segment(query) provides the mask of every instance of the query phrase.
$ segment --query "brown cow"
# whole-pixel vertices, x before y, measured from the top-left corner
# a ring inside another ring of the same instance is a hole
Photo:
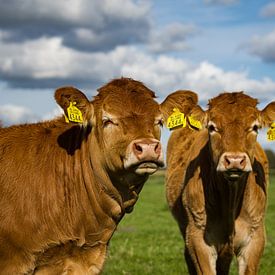
[[[236,255],[238,264],[239,274],[257,274],[260,259],[264,250],[265,238],[264,216],[266,207],[268,179],[268,162],[263,150],[256,141],[258,129],[264,126],[270,125],[275,118],[275,102],[271,103],[260,112],[256,107],[258,101],[241,92],[235,93],[224,93],[210,100],[208,110],[204,111],[197,105],[182,106],[181,111],[188,113],[191,108],[191,114],[202,122],[206,127],[200,131],[195,131],[187,127],[173,132],[168,143],[166,189],[167,199],[171,210],[178,223],[185,242],[185,257],[190,274],[228,274],[232,257]],[[197,95],[193,93],[194,103],[197,99]]]
[[[120,78],[112,81],[98,90],[98,95],[90,102],[83,93],[72,87],[59,88],[55,94],[56,101],[64,110],[66,117],[81,123],[74,122],[66,123],[64,117],[46,122],[14,126],[0,129],[0,274],[97,274],[102,270],[108,243],[123,215],[131,211],[148,176],[164,165],[160,140],[160,129],[163,121],[160,106],[154,99],[154,93],[138,81],[126,78]],[[161,105],[162,111],[165,112],[165,106],[171,104],[180,104],[183,93],[179,92]],[[82,113],[69,113],[70,106]]]

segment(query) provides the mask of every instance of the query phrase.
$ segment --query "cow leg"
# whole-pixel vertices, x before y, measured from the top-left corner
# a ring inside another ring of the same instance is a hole
[[[184,253],[185,259],[188,269],[190,275],[196,275],[197,273],[195,265],[189,252],[187,248],[185,248],[185,252]]]
[[[225,248],[219,255],[217,260],[216,267],[217,274],[221,275],[225,275],[229,274],[230,265],[232,261],[233,255],[234,255],[232,249],[228,249],[228,247],[225,247]]]
[[[217,259],[217,253],[215,248],[207,245],[202,241],[199,247],[195,249],[191,249],[191,254],[187,248],[185,251],[185,258],[188,268],[189,273],[192,275],[216,274],[221,275],[225,275],[229,274],[229,270],[231,262],[233,257],[233,253],[232,253],[227,249],[220,254]]]
[[[211,246],[209,246],[204,242],[203,238],[194,238],[189,240],[188,240],[185,252],[185,258],[188,266],[189,272],[190,274],[205,275],[205,274],[210,275],[215,275],[216,273],[216,267],[217,253],[215,248]]]
[[[237,255],[237,256],[239,275],[247,275],[258,274],[258,270],[261,257],[263,253],[265,244],[265,239],[264,228],[265,227],[261,226],[254,233],[251,237],[250,241],[244,246],[242,247]]]

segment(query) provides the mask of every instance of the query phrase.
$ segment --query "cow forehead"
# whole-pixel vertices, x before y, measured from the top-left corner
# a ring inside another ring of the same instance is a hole
[[[95,107],[95,112],[99,113],[102,109],[107,112],[120,117],[127,117],[133,115],[142,115],[155,116],[160,114],[159,108],[159,104],[154,100],[155,94],[150,90],[145,87],[142,83],[135,81],[127,79],[122,80],[113,82],[99,89],[99,93],[92,102]]]
[[[217,109],[209,111],[209,121],[213,121],[217,124],[226,126],[227,125],[234,124],[238,124],[249,125],[258,120],[259,114],[258,110],[257,109],[247,108],[247,106],[244,106],[240,105],[236,108],[229,108]]]
[[[127,116],[136,115],[141,116],[139,115],[146,116],[155,116],[160,113],[158,103],[156,102],[152,99],[148,98],[144,98],[136,96],[126,96],[122,98],[114,97],[109,97],[105,99],[102,106],[104,110],[115,115],[120,116]]]
[[[223,125],[226,124],[238,123],[239,124],[249,124],[253,122],[258,119],[259,113],[258,109],[256,108],[257,100],[246,95],[241,92],[236,93],[226,93],[222,94],[217,97],[210,100],[209,103],[209,108],[208,112],[209,116],[209,120],[214,121]]]

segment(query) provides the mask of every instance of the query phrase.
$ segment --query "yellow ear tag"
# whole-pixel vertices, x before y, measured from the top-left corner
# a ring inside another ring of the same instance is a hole
[[[267,132],[267,139],[270,141],[274,141],[275,139],[275,122],[273,122]]]
[[[76,105],[76,102],[70,102],[70,104],[68,108],[67,109],[68,117],[67,119],[72,122],[76,122],[81,123],[83,122],[83,118],[82,113],[75,105]],[[65,115],[65,119],[66,121],[66,117]]]
[[[181,126],[184,127],[186,126],[186,118],[184,114],[179,111],[179,109],[175,108],[173,109],[173,113],[168,117],[166,125],[169,130],[174,130],[172,129],[177,128]]]
[[[191,126],[188,127],[194,130],[194,128],[198,130],[201,130],[202,129],[202,125],[200,121],[195,119],[194,117],[191,116],[193,115],[189,116],[188,117],[189,124],[193,127],[189,127]]]

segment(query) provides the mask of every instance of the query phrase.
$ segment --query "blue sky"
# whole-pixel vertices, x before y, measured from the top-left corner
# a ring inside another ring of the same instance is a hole
[[[57,115],[59,111],[53,99],[54,90],[59,86],[70,85],[76,86],[91,97],[96,94],[96,89],[113,78],[122,76],[131,77],[141,81],[156,92],[160,101],[170,93],[178,89],[189,89],[197,92],[202,106],[206,106],[207,100],[223,91],[236,91],[243,90],[260,101],[259,108],[263,108],[269,102],[275,100],[275,1],[209,0],[143,0],[139,1],[129,0],[63,0],[55,1],[33,0],[0,0],[0,119],[7,125],[15,123],[36,121],[50,118]],[[265,139],[263,131],[259,138],[265,147],[274,148],[274,143],[268,143]],[[165,130],[164,143],[169,134]]]

